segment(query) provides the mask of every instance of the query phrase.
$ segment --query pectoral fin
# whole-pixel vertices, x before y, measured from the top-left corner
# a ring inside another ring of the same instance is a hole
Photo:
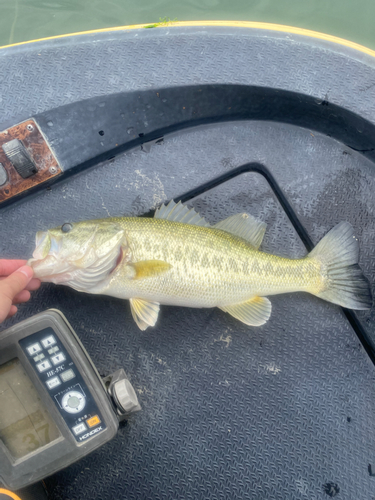
[[[142,279],[151,277],[158,276],[168,271],[172,266],[168,263],[164,261],[160,260],[150,260],[146,261],[141,261],[130,264],[128,266],[134,270],[134,274],[130,277],[133,279]]]
[[[220,309],[228,313],[237,319],[246,324],[252,326],[259,326],[265,324],[268,320],[271,314],[272,305],[270,301],[266,298],[257,296],[244,303],[232,305],[230,306],[220,307]]]
[[[150,326],[154,326],[157,320],[160,307],[160,304],[156,302],[152,302],[141,299],[130,299],[131,311],[133,318],[138,326],[142,331],[146,330]]]

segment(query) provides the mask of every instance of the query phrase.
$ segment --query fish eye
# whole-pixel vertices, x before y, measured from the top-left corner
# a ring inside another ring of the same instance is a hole
[[[61,226],[61,230],[63,233],[67,233],[71,231],[73,227],[74,226],[70,223],[65,223]]]

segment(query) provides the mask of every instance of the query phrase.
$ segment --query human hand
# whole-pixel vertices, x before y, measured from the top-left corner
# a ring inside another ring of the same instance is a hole
[[[14,315],[17,311],[16,305],[28,301],[30,298],[30,292],[38,289],[41,283],[39,279],[33,278],[34,271],[30,266],[26,266],[26,260],[12,260],[0,259],[0,323]]]

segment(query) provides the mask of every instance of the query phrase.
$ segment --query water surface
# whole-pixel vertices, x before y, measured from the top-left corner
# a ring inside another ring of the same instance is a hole
[[[181,21],[194,20],[235,20],[258,21],[290,25],[323,32],[342,37],[375,49],[375,4],[374,0],[186,0],[10,0],[0,0],[0,46],[8,44],[74,32],[132,24],[157,22],[161,18],[177,19]]]

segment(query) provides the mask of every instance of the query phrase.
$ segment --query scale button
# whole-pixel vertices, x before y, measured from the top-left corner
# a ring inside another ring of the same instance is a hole
[[[63,381],[64,382],[68,381],[75,377],[75,374],[73,370],[72,369],[68,369],[60,374],[60,376]]]
[[[45,355],[42,353],[33,358],[35,362],[37,362],[45,358]]]
[[[58,376],[56,376],[46,381],[46,385],[47,385],[49,389],[52,389],[56,387],[61,384],[61,382]]]
[[[44,361],[36,365],[37,368],[39,372],[43,372],[48,369],[52,367],[51,363],[47,360]]]
[[[59,347],[57,346],[54,347],[48,350],[48,354],[51,355],[55,353],[55,352],[59,350]]]
[[[96,415],[87,420],[86,421],[89,427],[91,428],[101,423],[101,421],[98,415]]]
[[[73,413],[74,414],[78,413],[83,410],[86,404],[86,398],[81,392],[77,391],[68,391],[63,397],[61,401],[61,405],[63,409],[69,413]]]
[[[42,349],[41,345],[37,342],[31,345],[32,346],[27,347],[27,352],[28,350],[29,355],[34,355],[41,351]]]
[[[65,355],[61,352],[55,355],[56,356],[51,357],[51,361],[52,361],[54,365],[57,365],[61,363],[66,360],[66,359]]]
[[[73,427],[72,429],[75,435],[78,435],[87,430],[86,424],[82,423]]]
[[[54,336],[53,335],[49,335],[49,336],[45,338],[41,341],[44,348],[47,348],[56,343],[56,340]]]

